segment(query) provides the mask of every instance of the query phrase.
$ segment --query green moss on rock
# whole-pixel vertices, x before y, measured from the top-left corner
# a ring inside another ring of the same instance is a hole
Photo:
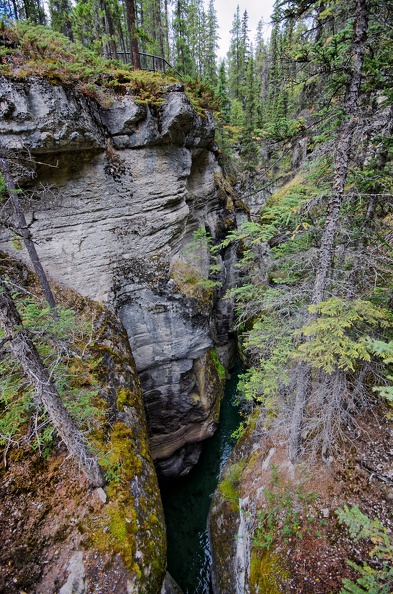
[[[245,461],[241,461],[227,467],[223,478],[218,485],[218,489],[225,500],[230,503],[232,511],[239,511],[239,493],[241,477],[245,466]]]
[[[284,585],[289,576],[289,573],[283,562],[273,550],[262,550],[254,548],[251,553],[250,574],[250,590],[251,594],[281,594],[286,591]]]
[[[218,374],[220,379],[223,383],[226,381],[227,376],[225,368],[222,364],[219,358],[218,351],[214,348],[212,348],[208,353],[208,355],[216,368]]]

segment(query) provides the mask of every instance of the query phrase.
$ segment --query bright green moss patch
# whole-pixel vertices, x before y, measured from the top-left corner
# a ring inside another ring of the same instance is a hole
[[[217,370],[219,377],[222,382],[226,382],[226,371],[219,358],[219,356],[216,349],[214,348],[209,351],[209,355],[211,359]]]
[[[285,582],[289,577],[289,573],[283,562],[274,552],[257,550],[254,548],[251,553],[250,576],[250,588],[251,594],[282,594],[285,590],[284,586]]]
[[[238,488],[229,477],[224,478],[218,486],[221,494],[225,500],[229,502],[233,511],[237,511],[239,508],[238,502],[239,496]]]
[[[142,463],[140,459],[135,453],[133,442],[133,434],[131,429],[126,426],[123,422],[117,421],[111,429],[110,440],[107,446],[107,450],[104,455],[102,461],[102,465],[106,471],[114,468],[119,469],[120,475],[119,480],[115,482],[121,482],[125,483],[131,480],[135,475],[140,473],[142,469]],[[108,496],[116,496],[117,489],[111,480],[107,488],[107,492]]]
[[[124,410],[125,405],[126,406],[134,406],[136,398],[134,393],[130,390],[126,388],[122,388],[118,390],[117,401],[117,406],[119,410]]]
[[[242,473],[244,469],[245,465],[245,461],[241,461],[237,463],[230,466],[226,471],[224,477],[218,486],[220,492],[223,498],[231,504],[232,511],[238,511],[239,507],[239,494],[240,484]]]

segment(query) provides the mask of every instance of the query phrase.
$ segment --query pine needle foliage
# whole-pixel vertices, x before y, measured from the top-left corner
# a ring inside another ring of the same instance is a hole
[[[351,538],[356,542],[363,539],[368,540],[374,545],[369,554],[371,561],[370,565],[366,563],[360,566],[349,560],[348,564],[360,573],[360,577],[354,582],[347,579],[343,579],[343,587],[340,591],[341,594],[362,594],[366,593],[373,594],[390,594],[393,587],[393,541],[391,533],[381,523],[378,519],[371,519],[360,511],[359,507],[356,505],[350,508],[346,505],[336,511],[340,523],[346,525]]]
[[[100,361],[84,353],[92,340],[92,327],[88,319],[82,318],[70,309],[58,308],[58,318],[54,319],[49,306],[44,306],[32,296],[25,297],[16,295],[16,299],[24,327],[29,332],[46,367],[48,368],[65,405],[79,429],[86,433],[93,429],[97,420],[103,417],[105,408],[98,395],[96,369]],[[27,383],[20,365],[8,352],[6,344],[3,348],[4,355],[0,364],[0,444],[8,449],[22,444],[27,444],[45,455],[50,453],[56,436],[47,414],[36,396],[34,391]]]

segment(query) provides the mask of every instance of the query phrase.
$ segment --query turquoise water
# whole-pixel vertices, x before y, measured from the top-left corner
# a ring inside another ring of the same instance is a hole
[[[168,569],[185,594],[210,594],[210,573],[211,555],[209,547],[206,524],[212,495],[216,487],[221,469],[231,452],[235,441],[230,435],[239,425],[241,418],[238,410],[234,403],[239,369],[236,369],[226,384],[225,393],[221,406],[219,426],[214,436],[205,442],[199,463],[187,477],[162,487],[162,496],[167,527],[168,547]]]

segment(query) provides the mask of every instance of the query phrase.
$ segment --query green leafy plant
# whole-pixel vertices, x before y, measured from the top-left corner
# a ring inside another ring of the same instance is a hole
[[[391,594],[393,586],[393,541],[391,533],[381,523],[378,519],[371,519],[360,511],[359,507],[356,505],[350,508],[346,504],[343,508],[339,508],[336,512],[340,523],[346,525],[352,539],[356,542],[363,539],[369,540],[374,546],[369,554],[372,565],[365,563],[361,566],[349,560],[348,564],[360,573],[360,577],[354,582],[348,579],[343,579],[343,587],[340,591],[341,594],[351,593],[354,594],[363,594],[366,592],[370,594]]]
[[[291,538],[303,538],[304,534],[310,531],[316,520],[310,509],[320,495],[306,490],[303,485],[296,487],[289,485],[284,482],[277,466],[271,464],[271,480],[269,486],[263,490],[266,503],[263,509],[258,510],[253,543],[258,548],[269,550],[278,537],[287,540]]]

